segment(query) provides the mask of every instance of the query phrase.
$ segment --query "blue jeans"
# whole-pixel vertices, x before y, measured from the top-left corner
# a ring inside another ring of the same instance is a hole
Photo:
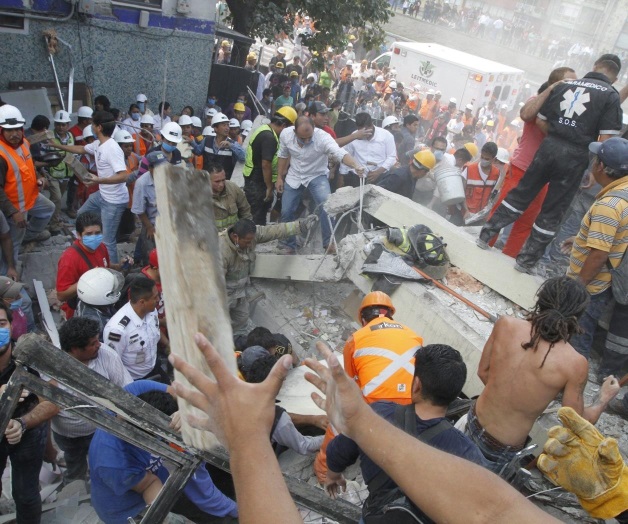
[[[307,189],[314,200],[318,210],[318,214],[321,226],[323,246],[327,247],[331,238],[331,230],[327,213],[323,210],[323,205],[331,194],[329,181],[326,175],[321,175],[311,180],[306,188],[303,184],[295,190],[286,183],[282,197],[282,203],[281,222],[290,222],[296,219],[295,215],[301,200],[303,191]],[[292,249],[296,249],[296,240],[293,235],[283,242]]]
[[[583,333],[573,336],[570,343],[577,351],[588,359],[589,357],[596,329],[599,321],[606,310],[612,298],[612,291],[610,288],[599,294],[590,296],[590,301],[586,310],[579,321],[579,325],[583,329]]]
[[[112,204],[104,200],[99,191],[90,195],[88,199],[78,211],[77,215],[87,212],[93,212],[100,213],[103,227],[103,242],[107,248],[110,258],[111,264],[117,264],[119,261],[116,238],[119,225],[124,211],[127,207],[127,203]]]
[[[16,504],[17,518],[18,524],[39,524],[41,519],[42,503],[39,491],[39,475],[42,467],[48,427],[48,423],[43,423],[38,426],[29,430],[24,433],[20,442],[14,445],[9,445],[5,437],[0,444],[0,476],[4,470],[9,456],[11,460],[12,472],[12,493]]]
[[[21,245],[25,238],[31,238],[42,232],[47,226],[55,211],[55,206],[51,201],[41,194],[39,194],[32,208],[26,212],[27,228],[21,228],[17,226],[12,217],[7,217],[13,246],[14,263],[17,264],[19,254]],[[0,274],[5,275],[8,267],[3,255],[0,265]]]

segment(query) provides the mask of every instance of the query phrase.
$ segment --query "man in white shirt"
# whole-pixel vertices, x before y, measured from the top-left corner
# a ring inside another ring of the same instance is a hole
[[[324,203],[330,195],[329,173],[328,164],[329,157],[352,168],[358,176],[363,176],[365,170],[343,148],[339,147],[332,137],[322,129],[318,129],[310,117],[302,116],[297,119],[294,126],[286,129],[281,133],[278,157],[278,175],[276,183],[277,192],[282,195],[282,222],[291,222],[295,220],[295,214],[300,203],[303,191],[307,189],[315,202],[319,214],[324,248],[332,252],[334,247],[330,246],[331,230],[329,218],[323,208]],[[294,252],[296,248],[296,239],[292,237],[286,241],[287,251]]]
[[[133,381],[116,352],[99,341],[100,327],[98,321],[88,318],[74,316],[63,324],[59,330],[59,336],[61,349],[113,384],[123,387]],[[67,469],[64,475],[64,483],[67,484],[78,479],[85,480],[87,475],[87,453],[96,428],[89,422],[70,411],[62,410],[50,421],[55,442],[64,453]]]
[[[116,265],[119,261],[116,239],[117,231],[124,211],[127,207],[129,196],[126,184],[129,174],[126,166],[124,154],[119,145],[111,138],[116,128],[116,123],[112,114],[105,111],[99,111],[93,114],[92,131],[97,135],[97,139],[93,143],[82,146],[71,146],[54,143],[54,147],[74,154],[90,154],[96,159],[97,176],[90,174],[91,178],[82,180],[87,187],[99,183],[99,191],[93,193],[78,211],[77,215],[88,211],[100,213],[103,226],[103,242],[107,247],[111,263]]]
[[[367,183],[376,183],[379,178],[393,167],[397,159],[395,142],[392,133],[374,125],[372,118],[368,113],[363,113],[356,114],[355,119],[357,129],[356,133],[362,130],[370,131],[366,138],[361,140],[355,140],[345,146],[345,150],[355,159],[358,164],[364,166],[367,171]],[[351,185],[356,188],[359,184],[359,178],[345,165],[340,165],[340,172],[345,178],[345,185]]]

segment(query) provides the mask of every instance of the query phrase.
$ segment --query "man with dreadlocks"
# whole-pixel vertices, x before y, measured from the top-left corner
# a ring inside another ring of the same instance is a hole
[[[536,420],[559,393],[563,394],[562,404],[573,409],[594,425],[607,405],[617,394],[620,388],[616,378],[610,375],[601,387],[599,400],[591,406],[584,407],[583,392],[588,379],[588,361],[569,344],[570,337],[579,332],[578,320],[587,307],[589,296],[583,284],[566,276],[549,279],[539,289],[535,306],[526,319],[503,316],[499,318],[484,348],[477,374],[486,387],[469,411],[465,432],[478,446],[488,461],[491,470],[506,477],[508,472],[505,467],[526,444],[530,430]]]

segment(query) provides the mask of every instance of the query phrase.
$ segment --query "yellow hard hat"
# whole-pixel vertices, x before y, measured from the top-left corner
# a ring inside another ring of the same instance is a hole
[[[238,103],[235,103],[233,109],[234,111],[238,111],[245,112],[246,110],[246,108],[244,104],[240,102],[236,102]]]
[[[464,148],[471,154],[472,158],[476,158],[476,157],[478,153],[478,148],[476,144],[470,142],[464,144]]]
[[[429,170],[433,169],[436,164],[436,160],[434,155],[429,149],[425,149],[418,152],[413,156],[413,163],[414,167],[418,169],[425,169]]]
[[[230,44],[228,40],[223,40],[221,43],[221,47],[228,47]]]
[[[279,115],[283,118],[287,120],[293,125],[298,117],[298,115],[295,109],[288,106],[284,106],[276,111],[275,115]]]
[[[395,309],[392,303],[390,296],[385,293],[381,291],[375,291],[367,294],[364,298],[360,306],[359,313],[359,318],[361,319],[363,310],[369,307],[378,306],[389,309],[392,317],[395,313]]]
[[[247,61],[254,60],[256,60],[257,59],[257,55],[254,53],[249,53],[246,58]]]
[[[357,38],[353,35],[349,35],[348,39],[351,41],[357,40],[355,39]]]
[[[279,69],[283,69],[285,67],[283,62],[278,62],[275,64],[275,68]]]

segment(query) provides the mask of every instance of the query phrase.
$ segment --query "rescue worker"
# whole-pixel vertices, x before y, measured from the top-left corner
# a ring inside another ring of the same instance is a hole
[[[479,247],[486,248],[490,240],[503,228],[514,222],[528,207],[547,182],[549,186],[541,211],[535,222],[529,237],[516,259],[515,269],[530,273],[553,238],[565,214],[578,190],[580,180],[589,162],[588,143],[602,141],[619,134],[622,127],[622,113],[619,93],[612,87],[622,66],[620,60],[616,55],[604,54],[595,62],[593,70],[582,79],[568,80],[554,88],[538,114],[538,120],[547,133],[520,183],[512,190],[482,229],[477,242]]]
[[[477,213],[483,209],[488,203],[492,192],[500,176],[500,169],[493,163],[498,152],[498,146],[493,142],[488,142],[482,147],[479,161],[467,165],[466,169],[462,171],[461,175],[466,182],[465,186],[466,198],[462,204],[464,217]]]
[[[69,129],[69,131],[74,137],[75,144],[79,145],[83,145],[82,139],[84,130],[87,126],[91,125],[92,121],[93,110],[88,106],[82,106],[78,108],[77,117],[77,124]]]
[[[55,213],[50,222],[50,226],[51,232],[57,233],[61,231],[61,219],[60,217],[62,197],[67,188],[66,209],[72,209],[72,200],[70,197],[74,195],[75,191],[70,192],[69,185],[70,180],[74,173],[71,167],[63,161],[61,161],[48,166],[46,170],[49,176],[49,182],[48,187],[50,195],[50,199],[55,205]],[[69,131],[69,125],[71,121],[69,113],[63,110],[60,110],[55,113],[53,120],[54,124],[54,137],[51,142],[54,144],[62,144],[71,146],[75,144],[74,136]]]
[[[159,143],[159,134],[154,129],[155,122],[152,115],[142,115],[140,122],[140,126],[141,130],[133,136],[135,140],[134,152],[141,156],[145,156],[147,152],[154,148]]]
[[[127,187],[129,195],[129,201],[121,219],[118,231],[118,235],[122,238],[122,236],[129,236],[135,231],[135,217],[131,211],[133,202],[133,196],[134,186],[139,174],[140,160],[140,156],[134,153],[133,149],[135,141],[129,132],[120,129],[114,133],[113,138],[118,144],[123,151],[125,160],[126,170],[129,176],[127,180]]]
[[[425,177],[436,164],[434,154],[429,150],[422,150],[414,154],[412,161],[407,165],[383,175],[376,183],[376,185],[392,192],[406,197],[412,200],[417,180]]]
[[[249,204],[253,222],[257,225],[266,225],[267,215],[273,200],[274,185],[277,179],[277,156],[279,145],[279,137],[284,129],[293,125],[297,118],[297,112],[292,107],[283,107],[274,114],[269,124],[260,125],[250,136],[246,153],[243,172],[244,178],[244,192]]]
[[[124,276],[119,272],[108,268],[96,267],[88,271],[81,276],[77,285],[77,291],[78,303],[73,317],[89,318],[99,323],[98,339],[102,342],[104,328],[115,313],[114,305],[119,301],[124,282]]]
[[[238,185],[233,182],[226,179],[225,171],[221,164],[213,163],[206,168],[209,174],[213,196],[213,208],[215,225],[219,232],[233,225],[240,219],[251,219],[251,210],[243,191]]]
[[[17,107],[6,104],[0,108],[0,209],[8,220],[13,247],[14,263],[17,263],[21,242],[42,241],[51,237],[46,228],[55,210],[54,204],[38,192],[45,184],[45,179],[38,177],[31,155],[28,142],[23,135],[25,120]],[[1,260],[0,274],[6,275],[9,265],[6,260]]]
[[[206,136],[203,157],[203,169],[207,170],[207,166],[211,163],[219,163],[224,167],[227,179],[230,180],[237,161],[243,162],[245,158],[245,152],[241,145],[229,138],[229,119],[224,113],[218,113],[211,119],[211,124],[217,136]]]
[[[414,355],[423,344],[423,338],[406,326],[392,319],[396,311],[391,299],[385,292],[375,291],[366,295],[362,301],[358,314],[358,319],[362,327],[351,336],[345,344],[343,352],[345,373],[356,381],[367,403],[382,401],[389,401],[404,405],[412,403],[411,389],[414,373]],[[331,423],[327,428],[324,442],[315,460],[313,467],[319,482],[324,483],[327,471],[326,456],[326,446],[336,435]]]
[[[263,243],[292,236],[298,233],[306,233],[317,221],[316,215],[310,215],[304,219],[268,226],[256,226],[251,219],[240,219],[231,227],[220,233],[219,241],[226,283],[229,311],[234,336],[249,333],[249,305],[246,293],[250,275],[254,267],[256,258],[255,247],[257,243]]]

